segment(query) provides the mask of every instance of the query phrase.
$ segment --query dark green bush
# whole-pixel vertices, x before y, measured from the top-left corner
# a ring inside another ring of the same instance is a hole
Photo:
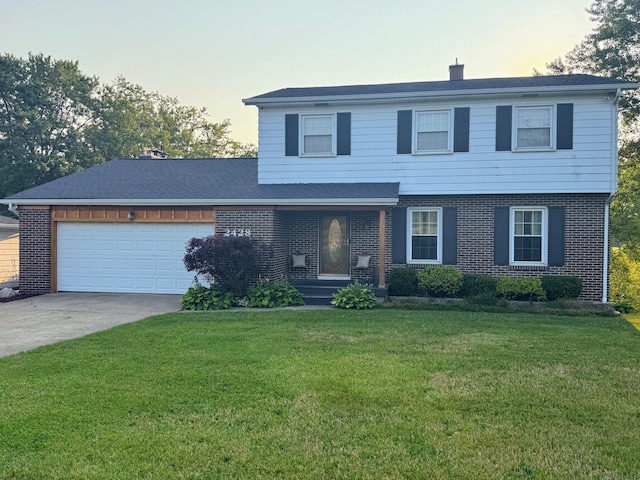
[[[481,296],[488,297],[489,295],[496,296],[497,292],[496,291],[497,280],[489,275],[483,274],[463,274],[463,286],[461,292],[461,296],[467,298]]]
[[[622,300],[613,303],[614,308],[616,311],[624,314],[633,313],[635,310],[633,306],[630,302]]]
[[[284,281],[268,281],[259,284],[248,291],[248,306],[253,307],[268,308],[305,305],[301,293],[295,287]]]
[[[212,279],[218,285],[222,292],[231,292],[236,298],[245,296],[250,286],[256,284],[260,275],[265,273],[264,267],[268,253],[268,246],[255,241],[250,237],[228,236],[217,235],[204,238],[193,238],[188,242],[184,259],[184,263],[188,271],[193,271]]]
[[[552,301],[559,299],[576,298],[581,294],[582,288],[582,281],[579,277],[573,276],[542,276],[541,279],[543,288],[546,292],[547,300]]]
[[[389,272],[388,279],[388,294],[392,296],[411,296],[416,294],[418,289],[418,280],[417,272],[415,269],[408,267],[397,267],[399,268],[394,268]]]
[[[463,274],[454,267],[446,266],[430,266],[421,271],[418,276],[418,282],[420,287],[427,295],[437,297],[452,297],[459,293],[463,285]]]
[[[208,288],[202,285],[197,284],[189,289],[182,297],[181,302],[183,310],[205,310],[226,309],[230,307],[233,301],[233,295],[228,292],[224,293],[215,285]]]
[[[523,300],[546,301],[546,294],[542,286],[542,281],[538,278],[521,278],[503,277],[498,279],[496,289],[498,294],[509,300]]]
[[[375,294],[369,285],[360,284],[357,280],[355,282],[333,294],[333,300],[331,300],[331,304],[339,308],[348,309],[369,309],[374,308],[377,304]]]

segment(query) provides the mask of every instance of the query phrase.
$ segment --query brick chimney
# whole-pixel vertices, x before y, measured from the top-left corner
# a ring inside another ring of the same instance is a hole
[[[464,80],[464,76],[463,72],[464,70],[464,65],[462,64],[458,64],[458,60],[456,57],[456,63],[453,65],[449,65],[450,81]]]

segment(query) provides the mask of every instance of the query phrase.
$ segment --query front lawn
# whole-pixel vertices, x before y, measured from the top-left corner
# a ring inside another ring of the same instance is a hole
[[[622,318],[580,318],[459,312],[382,310],[364,311],[319,310],[315,311],[255,311],[169,314],[0,360],[0,478],[90,479],[97,478],[246,478],[250,479],[425,478],[636,478],[640,468],[640,332]]]

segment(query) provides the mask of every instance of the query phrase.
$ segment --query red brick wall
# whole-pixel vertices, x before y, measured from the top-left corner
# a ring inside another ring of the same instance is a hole
[[[20,255],[20,292],[27,294],[42,294],[51,292],[51,215],[49,209],[19,208],[20,220],[20,245],[19,249]]]
[[[480,195],[458,196],[401,196],[399,206],[406,207],[419,206],[458,207],[458,224],[457,267],[464,273],[485,273],[493,276],[534,277],[545,275],[570,275],[579,276],[583,281],[582,299],[599,301],[602,297],[604,245],[604,209],[608,196],[604,194],[551,194],[547,195]],[[563,267],[494,266],[493,235],[493,214],[495,206],[565,206],[565,261]],[[391,240],[388,226],[388,244]],[[391,263],[391,255],[387,261]]]

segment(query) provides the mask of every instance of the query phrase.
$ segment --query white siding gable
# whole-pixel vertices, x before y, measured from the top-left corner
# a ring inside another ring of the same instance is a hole
[[[400,182],[400,195],[433,194],[565,193],[604,193],[613,191],[616,177],[615,138],[616,108],[601,96],[573,99],[567,97],[549,98],[532,102],[493,100],[468,102],[463,104],[380,105],[345,107],[339,109],[317,108],[312,113],[351,112],[351,155],[319,158],[291,156],[285,156],[285,113],[305,114],[310,112],[279,109],[261,109],[259,115],[259,183],[395,182]],[[573,103],[573,149],[567,150],[529,152],[495,151],[496,105],[554,105],[559,103]],[[469,152],[425,155],[397,154],[397,111],[415,108],[450,108],[470,106]]]

